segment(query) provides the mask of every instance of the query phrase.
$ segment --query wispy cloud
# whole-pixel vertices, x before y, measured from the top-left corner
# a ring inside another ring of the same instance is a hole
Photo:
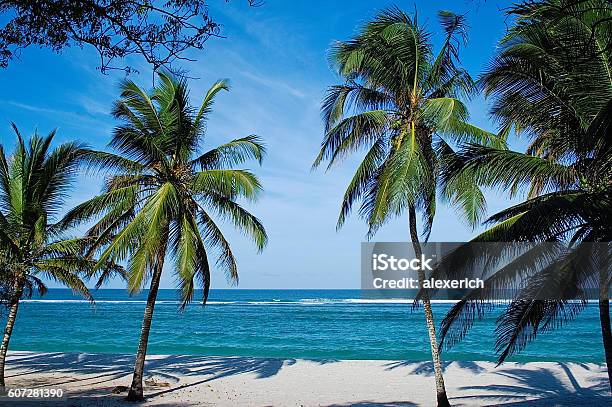
[[[270,88],[276,91],[287,92],[295,97],[302,98],[306,97],[306,94],[302,91],[292,86],[285,82],[268,77],[260,76],[248,71],[242,71],[239,73],[246,78],[256,82],[262,85]]]
[[[88,140],[94,144],[102,140],[101,135],[109,134],[112,127],[112,123],[110,119],[103,118],[99,115],[90,114],[86,109],[79,108],[63,110],[46,106],[42,106],[9,100],[10,101],[0,101],[2,105],[12,107],[10,121],[15,117],[15,110],[20,110],[23,112],[31,112],[40,117],[45,119],[41,122],[51,127],[45,127],[46,130],[55,128],[64,130],[59,133],[63,136],[71,137],[78,136],[79,138],[86,136]],[[19,125],[24,125],[21,120],[17,119]]]
[[[18,108],[27,110],[39,113],[50,114],[64,114],[65,112],[63,111],[54,109],[31,105],[13,101],[2,101],[2,103],[5,103],[14,106]]]
[[[85,109],[89,114],[94,115],[100,115],[109,116],[111,109],[111,103],[107,101],[105,102],[101,102],[90,97],[79,97],[78,101],[81,107]]]

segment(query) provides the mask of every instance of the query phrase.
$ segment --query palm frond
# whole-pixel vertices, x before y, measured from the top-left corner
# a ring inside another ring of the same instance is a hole
[[[230,168],[244,163],[249,160],[254,159],[260,164],[265,156],[266,150],[264,145],[259,137],[253,135],[242,138],[235,139],[214,149],[210,150],[196,158],[191,163],[199,166],[201,170],[220,168]]]

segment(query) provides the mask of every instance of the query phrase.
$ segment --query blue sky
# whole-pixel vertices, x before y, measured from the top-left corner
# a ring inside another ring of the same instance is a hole
[[[337,233],[335,227],[341,197],[356,165],[358,156],[328,173],[309,170],[323,138],[319,107],[326,87],[339,81],[327,62],[327,51],[334,40],[348,39],[360,25],[386,6],[395,4],[408,11],[414,10],[414,2],[356,1],[299,1],[267,0],[263,7],[250,8],[241,0],[229,2],[211,1],[211,12],[223,25],[224,39],[211,39],[203,51],[191,52],[198,61],[182,65],[194,79],[190,80],[191,96],[195,104],[200,101],[204,92],[218,78],[230,78],[231,92],[220,94],[209,122],[206,148],[247,134],[257,134],[265,140],[269,154],[262,167],[251,166],[261,177],[265,190],[262,200],[250,207],[266,225],[271,241],[263,253],[257,254],[250,242],[229,227],[225,228],[238,258],[241,288],[357,288],[359,284],[359,250],[367,229],[356,215]],[[123,74],[102,75],[96,68],[99,56],[89,48],[71,48],[58,55],[46,50],[31,48],[23,51],[19,60],[0,72],[0,143],[12,146],[15,139],[8,125],[13,120],[25,135],[37,130],[42,133],[58,128],[57,142],[80,139],[97,148],[104,148],[116,123],[109,113],[113,101],[118,95],[117,85]],[[437,11],[442,9],[467,14],[470,41],[461,51],[463,64],[475,77],[486,65],[505,29],[504,16],[500,9],[507,5],[503,1],[416,1],[419,20],[435,33],[434,44],[440,43]],[[431,237],[431,241],[459,241],[468,239],[476,233],[462,223],[453,209],[440,206]],[[94,195],[100,188],[100,179],[81,177],[66,205],[70,206]],[[382,229],[374,238],[378,241],[407,241],[407,219],[399,218]],[[475,124],[494,131],[494,126],[486,114],[488,105],[479,97],[468,104]],[[142,72],[129,76],[143,87],[151,87],[152,73],[140,60],[129,60]],[[501,194],[487,193],[489,212],[506,207],[508,200]],[[173,271],[168,267],[162,280],[162,288],[174,287]],[[227,284],[221,272],[213,275],[213,288],[225,288]],[[121,281],[112,281],[107,287],[123,288]]]

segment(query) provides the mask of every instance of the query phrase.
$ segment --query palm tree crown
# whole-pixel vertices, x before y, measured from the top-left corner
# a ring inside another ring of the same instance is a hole
[[[29,292],[36,288],[41,295],[47,291],[43,278],[58,281],[91,300],[91,295],[80,277],[90,275],[96,262],[83,256],[89,240],[80,238],[66,238],[67,224],[61,221],[53,223],[58,216],[67,193],[76,177],[79,166],[87,162],[90,151],[85,146],[75,142],[64,143],[51,151],[51,145],[56,132],[53,132],[44,138],[36,134],[26,143],[15,125],[13,125],[17,140],[17,147],[10,157],[5,156],[4,146],[0,146],[0,250],[2,254],[2,273],[8,275],[7,279]],[[99,268],[102,272],[98,285],[115,272],[121,272],[121,269],[107,262],[102,262]]]
[[[159,85],[149,95],[130,81],[123,82],[121,98],[114,107],[113,115],[124,122],[115,129],[110,145],[121,154],[99,152],[96,158],[98,165],[115,172],[107,178],[102,194],[78,206],[66,216],[72,223],[100,215],[99,221],[89,230],[89,235],[98,236],[96,247],[104,246],[100,260],[126,261],[130,292],[140,291],[159,259],[159,253],[169,246],[174,260],[174,270],[179,280],[183,307],[192,299],[195,284],[200,283],[204,289],[203,301],[207,298],[210,285],[210,271],[209,252],[218,253],[217,266],[226,272],[230,280],[237,281],[238,277],[235,257],[228,242],[213,219],[215,215],[228,220],[253,240],[260,250],[267,243],[267,235],[260,221],[241,206],[236,199],[255,200],[262,188],[256,176],[247,170],[231,168],[250,159],[262,160],[265,150],[257,137],[250,136],[234,140],[206,152],[198,153],[205,129],[205,123],[215,96],[220,91],[229,89],[226,81],[216,82],[208,91],[200,108],[196,110],[189,106],[186,82],[161,72]]]
[[[515,128],[532,138],[526,154],[505,150],[473,146],[461,153],[465,167],[478,170],[477,178],[481,184],[503,188],[514,193],[527,191],[527,201],[492,216],[488,222],[497,224],[493,238],[499,241],[568,239],[576,241],[610,241],[612,237],[612,205],[610,193],[612,182],[612,143],[609,137],[612,109],[612,49],[604,49],[602,44],[608,44],[611,27],[612,7],[605,1],[576,2],[553,0],[542,3],[519,5],[509,11],[517,17],[516,24],[501,42],[501,50],[481,79],[484,89],[494,100],[492,112],[505,129]]]
[[[444,196],[463,207],[468,221],[476,223],[484,209],[484,199],[480,191],[464,179],[455,179],[442,186],[438,185],[438,170],[454,157],[453,145],[467,141],[483,143],[487,145],[503,145],[503,140],[468,123],[468,110],[460,99],[473,92],[474,84],[469,74],[458,65],[458,48],[466,37],[464,17],[440,11],[440,20],[445,32],[445,40],[438,54],[434,54],[429,34],[412,18],[400,10],[393,8],[382,12],[352,40],[335,44],[330,59],[345,83],[330,88],[323,105],[323,114],[326,132],[320,153],[315,162],[315,167],[326,159],[332,165],[347,155],[360,149],[366,149],[367,153],[346,190],[338,223],[341,227],[356,201],[361,201],[360,212],[370,226],[370,235],[392,215],[398,215],[412,205],[424,212],[425,232],[429,231],[435,212],[436,189],[440,186]]]

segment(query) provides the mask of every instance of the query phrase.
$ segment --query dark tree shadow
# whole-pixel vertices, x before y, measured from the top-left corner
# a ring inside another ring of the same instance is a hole
[[[495,374],[510,379],[510,384],[477,385],[461,387],[458,389],[476,393],[472,395],[452,397],[455,401],[463,400],[469,403],[469,399],[490,400],[496,404],[528,406],[571,406],[578,405],[601,406],[612,406],[612,398],[609,392],[609,385],[605,378],[589,379],[590,383],[586,386],[582,386],[572,372],[572,364],[590,371],[591,367],[585,364],[577,363],[557,363],[563,373],[544,367],[535,369],[507,368],[500,368]]]
[[[402,401],[381,402],[363,401],[358,401],[342,404],[333,404],[328,407],[349,407],[347,406],[356,407],[412,407],[418,405],[412,402]]]
[[[192,356],[181,355],[153,356],[145,362],[145,374],[160,376],[172,381],[177,381],[179,376],[188,376],[211,375],[218,378],[236,374],[249,373],[256,373],[257,378],[266,378],[276,375],[283,366],[294,365],[297,359],[264,358]],[[132,373],[134,356],[111,354],[59,353],[35,354],[15,352],[10,354],[7,359],[8,373],[5,378],[10,378],[35,373],[54,372],[87,374],[96,377],[119,378]],[[19,368],[20,373],[10,373],[13,367]],[[328,360],[323,360],[319,363],[332,363]]]
[[[399,368],[411,368],[411,374],[430,376],[434,375],[433,362],[422,362],[400,361],[394,361],[386,364],[387,371]],[[481,366],[482,363],[470,361],[455,361],[451,362],[443,362],[443,370],[446,370],[451,364],[462,369],[465,369],[472,373],[477,374],[486,371],[485,367]]]
[[[165,379],[173,387],[146,394],[150,398],[196,386],[222,378],[234,375],[253,373],[258,380],[274,376],[284,367],[294,365],[297,360],[293,358],[211,357],[213,356],[170,355],[166,356],[153,356],[145,362],[145,377],[152,376]],[[34,386],[43,388],[84,381],[90,386],[129,377],[132,373],[134,357],[129,355],[113,354],[63,353],[47,353],[43,354],[24,352],[11,352],[7,358],[7,373],[5,377],[9,380],[32,374],[43,373],[65,374],[69,378],[30,384]],[[204,379],[188,384],[175,386],[183,376],[188,377],[201,377]],[[304,359],[309,361],[321,364],[336,363],[336,359]],[[69,376],[78,374],[79,378]],[[18,373],[14,371],[15,367],[19,369]]]

